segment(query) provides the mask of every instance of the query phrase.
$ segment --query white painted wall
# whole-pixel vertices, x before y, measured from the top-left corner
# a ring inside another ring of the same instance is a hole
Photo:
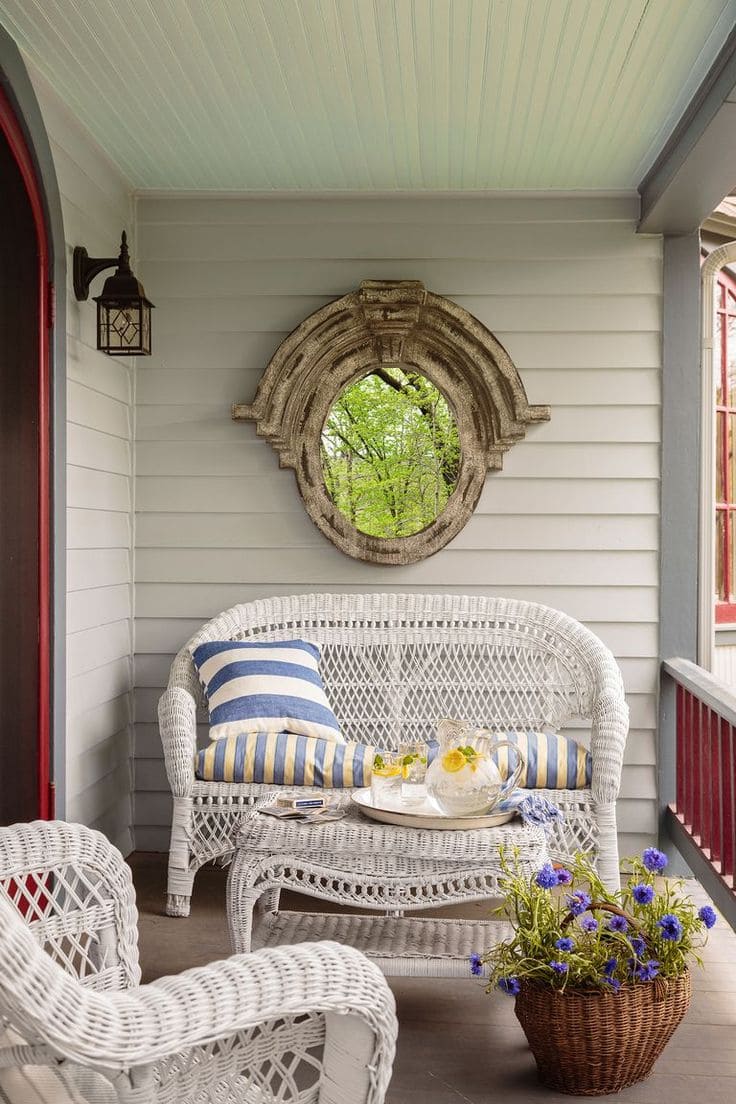
[[[141,198],[137,204],[140,275],[155,304],[153,358],[139,364],[136,399],[136,842],[138,849],[166,849],[170,807],[154,711],[174,653],[201,622],[233,603],[271,594],[314,590],[447,590],[537,599],[587,622],[615,651],[625,676],[632,718],[619,814],[625,850],[652,839],[656,830],[655,784],[661,327],[661,244],[659,238],[635,237],[635,199],[551,196],[487,199],[275,199]],[[318,533],[301,506],[292,472],[279,469],[275,452],[249,426],[230,421],[230,402],[250,400],[264,367],[283,337],[311,311],[368,278],[417,278],[463,305],[495,332],[515,360],[532,403],[551,403],[552,421],[535,427],[507,455],[504,471],[489,476],[478,511],[452,544],[422,564],[402,568],[370,566],[343,556]]]
[[[131,700],[132,696],[132,514],[134,365],[129,361],[107,357],[96,350],[95,303],[77,303],[71,283],[71,255],[74,244],[84,245],[92,257],[117,255],[121,230],[134,231],[133,208],[129,185],[45,83],[30,70],[50,139],[60,189],[68,257],[68,302],[56,304],[67,325],[67,441],[68,473],[67,671],[66,818],[100,828],[125,854],[132,850]]]

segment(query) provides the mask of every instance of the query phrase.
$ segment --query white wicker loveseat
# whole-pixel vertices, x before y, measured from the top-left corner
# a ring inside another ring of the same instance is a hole
[[[393,996],[378,968],[355,950],[332,943],[309,943],[237,956],[141,986],[137,946],[137,915],[129,868],[104,836],[87,828],[60,822],[34,823],[0,829],[0,1101],[13,1104],[236,1104],[382,1104],[391,1074],[397,1029]]]
[[[321,670],[328,697],[347,739],[393,748],[402,739],[430,739],[439,716],[457,716],[489,728],[560,728],[576,718],[588,723],[593,764],[591,788],[547,792],[566,816],[551,838],[551,854],[561,858],[579,849],[596,851],[600,874],[610,885],[619,884],[615,810],[629,721],[620,671],[610,651],[594,634],[569,616],[539,604],[470,596],[374,593],[370,594],[314,594],[266,599],[234,607],[205,624],[175,657],[167,689],[159,702],[159,721],[173,803],[167,912],[178,917],[188,915],[194,875],[208,860],[229,858],[247,804],[272,786],[197,781],[194,771],[198,719],[207,719],[191,651],[204,641],[307,638],[322,648]]]

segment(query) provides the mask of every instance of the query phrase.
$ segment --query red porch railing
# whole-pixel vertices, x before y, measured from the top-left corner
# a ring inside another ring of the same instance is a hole
[[[696,664],[680,659],[671,659],[663,663],[662,710],[663,731],[660,736],[660,785],[666,803],[664,828],[707,891],[736,928],[736,693]]]

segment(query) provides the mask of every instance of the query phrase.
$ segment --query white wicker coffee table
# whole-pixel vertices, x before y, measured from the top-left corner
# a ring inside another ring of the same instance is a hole
[[[541,827],[525,826],[518,819],[500,827],[475,830],[445,831],[399,827],[368,820],[353,807],[344,819],[316,826],[280,820],[253,812],[240,831],[228,880],[227,907],[233,951],[246,952],[259,947],[329,939],[356,947],[372,958],[387,975],[468,976],[468,956],[509,935],[510,927],[505,921],[423,917],[415,915],[418,910],[499,896],[499,846],[518,849],[520,861],[531,876],[547,858],[545,831]],[[279,910],[279,891],[286,888],[328,902],[383,916]]]

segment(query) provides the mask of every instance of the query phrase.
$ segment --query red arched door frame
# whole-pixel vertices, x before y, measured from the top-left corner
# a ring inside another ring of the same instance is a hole
[[[31,153],[12,105],[0,86],[0,128],[7,141],[22,178],[32,212],[38,243],[38,390],[39,398],[38,421],[38,505],[39,563],[38,594],[39,616],[38,672],[38,816],[45,820],[54,815],[50,774],[50,753],[51,673],[50,669],[51,581],[51,508],[50,483],[51,453],[50,421],[51,417],[50,378],[50,333],[52,324],[53,290],[50,279],[48,233],[46,222],[44,196],[39,182]]]

